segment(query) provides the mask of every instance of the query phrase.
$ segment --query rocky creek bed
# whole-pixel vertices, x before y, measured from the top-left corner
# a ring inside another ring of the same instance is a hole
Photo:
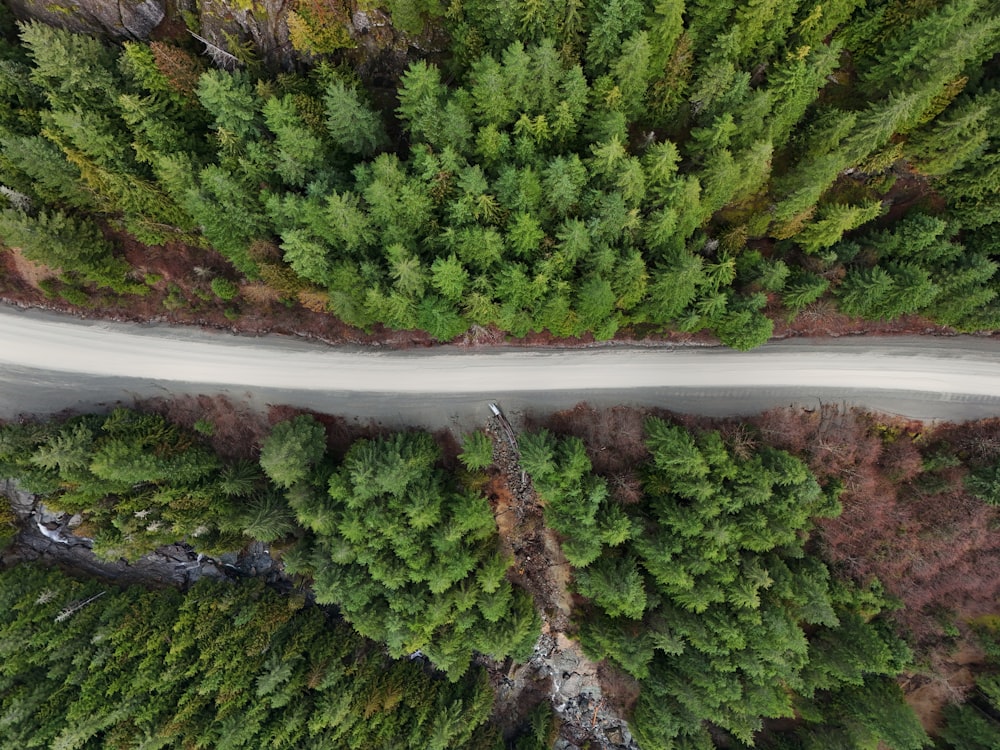
[[[515,729],[517,718],[541,701],[549,701],[562,726],[554,750],[639,750],[623,718],[605,698],[599,681],[598,665],[584,655],[578,644],[568,637],[570,602],[568,566],[551,531],[543,527],[541,503],[519,464],[514,434],[496,419],[488,426],[495,439],[496,483],[505,487],[509,504],[500,531],[515,561],[514,581],[531,592],[543,620],[543,632],[527,664],[486,664],[497,690],[495,717],[506,729]],[[103,560],[94,553],[92,540],[73,533],[82,520],[77,516],[51,511],[11,479],[0,480],[0,496],[7,499],[19,520],[20,529],[13,543],[0,554],[0,565],[5,567],[30,560],[57,566],[72,574],[94,577],[122,586],[133,585],[186,588],[203,578],[234,580],[245,577],[260,577],[280,590],[289,591],[295,586],[263,543],[255,542],[240,551],[212,557],[195,552],[189,545],[179,543],[162,547],[133,562]]]
[[[13,480],[0,480],[0,496],[6,497],[20,521],[20,530],[11,546],[0,554],[0,564],[7,566],[26,561],[37,561],[61,567],[72,573],[100,578],[122,586],[139,585],[154,587],[172,586],[186,588],[201,578],[232,579],[258,575],[277,587],[291,587],[291,582],[272,558],[265,544],[255,542],[239,552],[228,553],[215,558],[196,553],[189,545],[177,543],[163,547],[133,562],[103,560],[93,553],[91,540],[72,533],[80,521],[79,517],[50,511],[32,495],[20,489]]]

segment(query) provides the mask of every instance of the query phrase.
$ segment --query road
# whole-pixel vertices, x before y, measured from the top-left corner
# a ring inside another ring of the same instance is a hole
[[[485,417],[485,401],[498,398],[509,411],[558,409],[583,401],[599,405],[640,404],[714,415],[753,413],[767,407],[794,403],[812,407],[820,401],[845,401],[921,419],[959,419],[1000,415],[1000,342],[985,337],[798,339],[772,343],[746,354],[715,347],[686,348],[608,346],[584,349],[461,349],[450,347],[401,352],[335,349],[286,337],[249,338],[183,328],[86,321],[48,313],[2,308],[0,312],[0,416],[92,407],[170,393],[221,393],[257,408],[284,403],[390,424],[413,424],[430,427],[473,424]]]

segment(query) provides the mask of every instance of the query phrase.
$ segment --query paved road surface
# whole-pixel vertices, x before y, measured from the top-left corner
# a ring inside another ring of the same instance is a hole
[[[0,417],[25,412],[51,413],[66,408],[84,408],[165,393],[222,393],[260,408],[269,403],[287,403],[389,424],[470,425],[483,419],[487,399],[501,399],[508,411],[561,409],[579,402],[653,404],[677,410],[719,415],[753,413],[770,406],[796,403],[811,407],[822,401],[844,401],[924,419],[959,419],[1000,415],[1000,341],[979,337],[929,338],[856,338],[776,342],[746,354],[720,348],[610,347],[568,350],[487,349],[463,350],[448,347],[404,352],[334,349],[285,337],[237,337],[185,328],[112,324],[0,307]]]

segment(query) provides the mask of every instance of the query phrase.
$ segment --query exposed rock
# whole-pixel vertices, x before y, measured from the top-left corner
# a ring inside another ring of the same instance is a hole
[[[510,533],[505,535],[515,559],[516,581],[531,593],[543,620],[543,632],[528,663],[511,670],[498,685],[498,699],[504,704],[517,703],[519,696],[545,694],[562,722],[561,737],[555,747],[564,750],[638,750],[624,719],[606,704],[598,676],[598,665],[583,654],[579,644],[567,637],[564,631],[570,624],[570,601],[568,593],[568,565],[558,545],[544,524],[542,506],[529,478],[520,465],[516,434],[505,418],[497,414],[487,425],[494,438],[494,463],[506,479],[506,487],[514,501],[504,513],[512,511],[515,519]]]
[[[287,22],[287,15],[292,6],[291,0],[261,0],[249,9],[242,9],[235,3],[228,3],[223,0],[201,0],[188,9],[196,11],[200,28],[196,30],[202,37],[229,53],[240,58],[240,51],[234,48],[234,44],[252,43],[254,53],[266,62],[270,68],[290,69],[294,56],[290,43]]]
[[[126,0],[119,0],[119,8],[121,12],[122,27],[135,39],[146,39],[152,31],[164,19],[164,6],[157,0],[143,0],[137,4]]]
[[[60,525],[67,517],[65,513],[51,510],[47,508],[44,504],[38,503],[35,509],[35,515],[41,525]]]
[[[16,481],[12,479],[0,479],[0,495],[7,498],[16,515],[23,518],[29,515],[34,508],[35,500],[32,494],[21,489]]]
[[[50,25],[76,32],[94,34],[118,40],[130,39],[135,40],[146,39],[155,27],[159,25],[165,15],[165,3],[161,0],[74,0],[55,0],[51,2],[39,2],[35,0],[11,0],[8,4],[16,17],[22,20],[34,19]]]
[[[372,25],[372,21],[370,15],[367,11],[357,10],[352,14],[352,21],[354,28],[357,33],[364,33],[368,31]]]
[[[560,698],[567,700],[573,700],[579,698],[584,686],[583,677],[575,673],[570,675],[562,682],[557,691]]]
[[[196,552],[189,545],[182,543],[167,545],[132,562],[102,560],[92,550],[93,543],[91,539],[74,535],[71,530],[82,523],[81,517],[51,511],[11,480],[0,480],[0,502],[7,498],[21,520],[21,529],[14,541],[0,556],[0,563],[5,566],[27,561],[35,561],[62,566],[82,574],[112,581],[120,585],[171,586],[186,588],[201,578],[228,579],[258,575],[271,585],[283,590],[291,590],[291,582],[271,557],[266,545],[256,542],[241,551],[222,555],[218,561]]]

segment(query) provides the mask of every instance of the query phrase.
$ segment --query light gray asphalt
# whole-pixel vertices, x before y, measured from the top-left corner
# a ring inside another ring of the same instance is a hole
[[[0,417],[24,413],[51,413],[66,409],[89,409],[167,393],[220,393],[257,408],[282,403],[393,425],[452,426],[468,427],[484,419],[487,399],[501,400],[509,412],[554,410],[585,401],[596,405],[637,404],[716,416],[749,414],[774,406],[797,404],[810,408],[827,401],[850,403],[921,419],[963,419],[1000,415],[1000,342],[984,337],[797,339],[773,343],[746,354],[720,348],[629,347],[613,346],[585,349],[459,349],[451,347],[402,352],[336,349],[285,337],[239,337],[187,328],[114,324],[0,307]]]

